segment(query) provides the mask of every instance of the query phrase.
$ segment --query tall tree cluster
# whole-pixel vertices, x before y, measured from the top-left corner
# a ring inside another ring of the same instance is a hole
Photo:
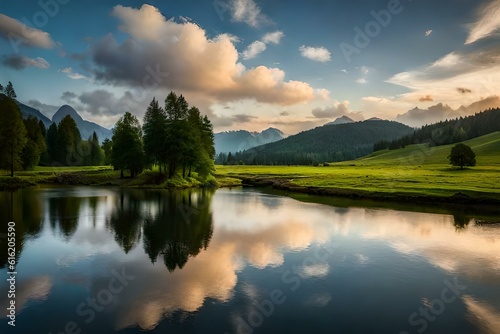
[[[160,172],[165,171],[170,178],[179,172],[184,177],[190,177],[194,170],[204,179],[213,172],[215,154],[213,128],[211,123],[207,116],[202,116],[198,108],[190,106],[182,95],[178,96],[175,92],[170,92],[165,101],[165,107],[161,108],[157,100],[153,98],[144,117],[143,133],[144,147],[147,165],[159,165]]]
[[[98,135],[94,132],[87,140],[82,140],[79,130],[76,123],[69,114],[61,120],[59,124],[53,123],[46,132],[46,140],[47,152],[44,164],[48,165],[73,166],[98,166],[104,163],[104,152],[99,143]]]

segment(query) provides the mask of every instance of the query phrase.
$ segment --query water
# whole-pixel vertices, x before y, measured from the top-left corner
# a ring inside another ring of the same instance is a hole
[[[16,296],[17,315],[15,328],[7,324],[6,311],[8,302],[6,237],[1,238],[0,285],[1,333],[373,333],[500,333],[500,226],[496,224],[477,225],[469,218],[438,209],[416,208],[412,211],[355,207],[346,207],[300,202],[293,199],[249,190],[188,191],[180,192],[88,188],[50,188],[0,194],[2,224],[12,220],[16,222],[16,255],[17,259]]]

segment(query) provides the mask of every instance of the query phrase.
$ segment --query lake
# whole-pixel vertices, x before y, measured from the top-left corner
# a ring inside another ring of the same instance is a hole
[[[2,226],[5,232],[8,221],[15,221],[17,272],[15,279],[16,309],[15,328],[8,324],[9,297],[7,238],[1,235],[0,274],[1,333],[349,333],[455,333],[500,333],[500,224],[486,223],[463,210],[406,206],[378,208],[336,204],[336,199],[328,199],[330,205],[298,201],[291,198],[250,189],[222,189],[215,191],[164,191],[75,187],[55,187],[0,194]]]

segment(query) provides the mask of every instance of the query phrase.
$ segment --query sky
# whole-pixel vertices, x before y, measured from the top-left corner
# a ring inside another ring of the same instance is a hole
[[[211,118],[215,131],[243,129],[253,131],[274,127],[291,134],[325,124],[345,115],[357,121],[374,117],[401,121],[416,127],[452,115],[465,115],[500,105],[500,0],[335,0],[331,1],[313,0],[153,0],[147,3],[133,0],[42,0],[11,2],[0,7],[0,81],[4,86],[9,80],[13,83],[20,101],[39,110],[50,118],[64,103],[73,106],[84,118],[110,128],[128,110],[141,120],[152,97],[163,101],[172,89]]]

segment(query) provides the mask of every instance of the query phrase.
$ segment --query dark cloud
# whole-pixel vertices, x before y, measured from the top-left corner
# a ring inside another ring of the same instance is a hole
[[[432,96],[431,95],[427,95],[419,99],[420,102],[433,102],[434,100]]]
[[[72,92],[67,91],[62,94],[61,99],[67,102],[68,103],[73,103],[78,96],[78,95]]]
[[[50,65],[44,58],[38,57],[33,59],[25,56],[15,54],[15,55],[6,56],[2,62],[5,66],[18,70],[22,70],[28,67],[35,67],[43,69],[47,69]]]
[[[92,115],[106,115],[111,116],[120,115],[129,110],[134,109],[137,105],[137,101],[134,100],[131,93],[127,91],[121,98],[116,98],[114,94],[108,91],[101,89],[82,93],[78,98],[86,112]]]
[[[26,105],[38,110],[43,114],[49,118],[51,119],[54,114],[56,113],[60,106],[50,105],[41,102],[37,100],[32,99],[27,102]]]
[[[462,94],[472,93],[472,90],[467,88],[456,88],[458,89],[456,90]]]
[[[284,111],[280,113],[280,116],[288,116],[291,114],[287,111]]]
[[[232,118],[235,124],[236,123],[246,123],[251,121],[255,119],[257,119],[257,117],[249,115],[243,114],[236,114],[238,115],[233,115]]]

